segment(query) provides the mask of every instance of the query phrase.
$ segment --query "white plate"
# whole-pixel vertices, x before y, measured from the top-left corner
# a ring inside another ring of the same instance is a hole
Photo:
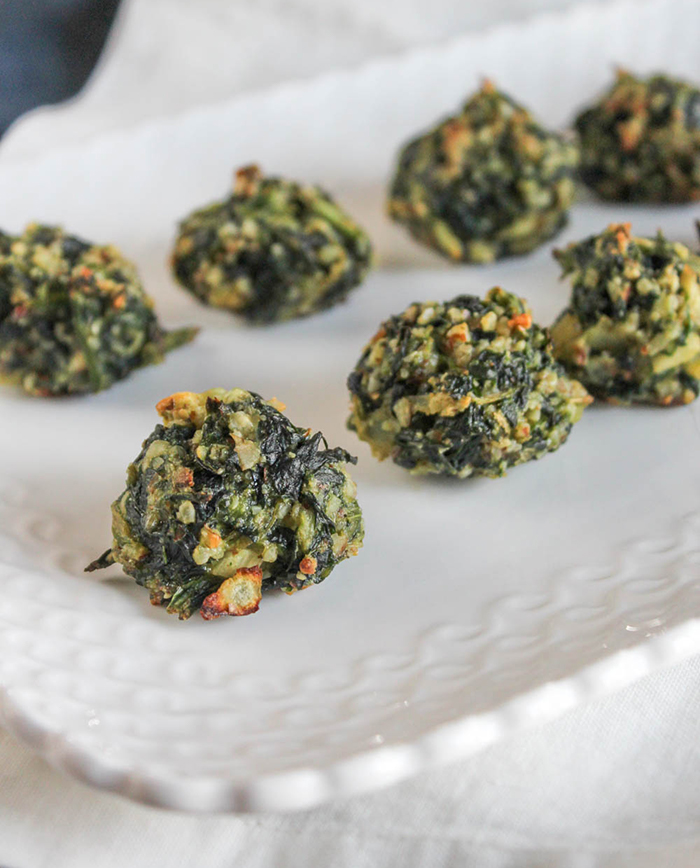
[[[347,403],[344,379],[380,320],[416,299],[443,298],[500,284],[530,298],[538,321],[551,322],[568,295],[548,250],[487,268],[449,267],[411,242],[381,215],[384,189],[395,148],[410,133],[454,106],[487,72],[551,123],[561,123],[608,79],[613,60],[639,69],[666,68],[700,80],[700,6],[687,2],[597,6],[467,38],[442,47],[122,132],[36,160],[0,165],[0,225],[14,232],[30,219],[60,222],[91,239],[114,241],[136,260],[166,322],[204,324],[197,343],[95,398],[53,401],[27,399],[5,390],[0,398],[0,692],[3,722],[55,764],[92,783],[154,804],[201,811],[299,808],[391,783],[428,766],[466,755],[528,723],[535,723],[700,649],[698,564],[700,516],[699,404],[675,410],[591,408],[561,451],[496,481],[445,482],[412,478],[390,463],[379,465],[344,426]],[[156,421],[153,404],[172,391],[238,385],[285,400],[292,420],[316,428],[361,457],[356,474],[367,526],[366,548],[319,587],[294,597],[268,596],[255,617],[181,623],[149,605],[145,593],[114,569],[109,579],[83,575],[81,567],[109,543],[109,503],[121,490],[126,465]],[[172,284],[164,263],[177,217],[225,191],[233,167],[254,158],[269,170],[326,184],[367,224],[384,263],[344,307],[304,322],[262,330],[244,329],[224,314],[202,309]],[[582,203],[559,243],[597,231],[611,220],[628,219],[644,235],[658,228],[692,245],[695,208],[644,209]]]

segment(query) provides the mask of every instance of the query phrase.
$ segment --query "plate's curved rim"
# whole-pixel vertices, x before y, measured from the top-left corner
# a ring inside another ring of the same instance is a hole
[[[52,766],[87,784],[154,807],[191,812],[212,813],[286,812],[310,809],[328,801],[378,790],[442,765],[464,759],[497,742],[533,726],[550,722],[580,704],[607,696],[660,669],[679,663],[700,652],[700,618],[693,618],[632,648],[622,649],[559,680],[549,681],[515,697],[487,712],[469,715],[441,724],[412,742],[380,746],[323,767],[297,769],[236,783],[220,777],[180,777],[142,774],[136,769],[112,763],[33,718],[12,700],[11,692],[0,685],[0,722],[12,735],[29,746]]]

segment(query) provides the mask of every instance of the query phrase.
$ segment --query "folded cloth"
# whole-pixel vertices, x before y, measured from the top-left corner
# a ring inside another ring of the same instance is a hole
[[[36,105],[61,101],[74,94],[85,82],[99,55],[119,0],[53,0],[49,5],[41,0],[4,0],[0,7],[0,136],[12,120]]]
[[[460,3],[448,0],[330,0],[196,0],[122,0],[105,51],[84,92],[72,105],[39,109],[12,128],[0,146],[0,155],[15,157],[38,152],[51,142],[53,147],[74,143],[91,135],[219,100],[286,80],[314,75],[334,67],[351,66],[369,59],[454,35],[458,31],[525,17],[541,10],[564,8],[582,0],[493,0],[484,4]]]

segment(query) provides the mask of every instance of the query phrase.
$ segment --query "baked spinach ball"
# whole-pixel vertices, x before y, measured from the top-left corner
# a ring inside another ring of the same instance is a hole
[[[573,376],[579,379],[595,397],[617,403],[641,402],[666,406],[689,403],[696,398],[700,389],[700,258],[691,254],[684,245],[668,241],[660,232],[654,239],[633,237],[629,224],[613,224],[600,234],[570,245],[554,253],[573,287],[570,303],[551,328],[555,353]]]
[[[203,303],[238,314],[254,323],[264,324],[306,316],[340,303],[365,277],[371,264],[371,244],[365,232],[319,187],[300,184],[277,177],[265,177],[255,165],[237,171],[233,193],[226,199],[195,211],[181,222],[172,258],[172,265],[177,281]]]
[[[105,389],[143,365],[162,361],[167,352],[191,340],[198,330],[186,328],[167,333],[158,323],[151,299],[146,295],[134,265],[114,246],[92,244],[67,233],[61,228],[31,224],[17,237],[0,232],[0,381],[21,386],[30,395],[49,396],[96,392]]]
[[[415,474],[435,473],[460,477],[475,475],[499,477],[510,467],[541,457],[563,444],[591,398],[581,384],[567,376],[562,366],[554,360],[547,331],[532,322],[530,310],[522,299],[499,288],[492,288],[484,299],[464,294],[444,303],[416,303],[384,322],[363,353],[348,381],[351,398],[351,413],[348,424],[367,443],[378,460],[388,458]]]
[[[612,87],[598,102],[580,114],[574,123],[580,139],[582,180],[603,199],[636,202],[686,202],[700,199],[700,91],[688,83],[659,74],[644,79],[620,70]]]
[[[112,506],[112,547],[88,567],[88,572],[120,562],[125,572],[149,591],[151,602],[186,620],[198,609],[206,621],[222,615],[246,615],[257,611],[263,590],[280,589],[290,594],[324,580],[338,563],[358,553],[364,536],[362,513],[346,465],[357,461],[341,448],[328,449],[322,434],[294,426],[283,413],[284,406],[242,389],[214,389],[200,394],[181,392],[164,399],[156,407],[163,420],[146,440],[138,457],[128,468],[126,489]]]
[[[459,112],[408,143],[401,152],[390,192],[388,211],[393,220],[404,224],[414,237],[452,260],[486,263],[502,257],[529,252],[556,234],[564,225],[575,194],[575,174],[578,163],[577,147],[562,137],[543,128],[529,112],[487,81]]]

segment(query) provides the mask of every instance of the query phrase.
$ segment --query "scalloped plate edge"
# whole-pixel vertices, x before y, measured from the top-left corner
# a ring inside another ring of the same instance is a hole
[[[13,736],[36,751],[48,764],[91,786],[113,792],[150,806],[192,812],[222,812],[295,811],[309,809],[336,798],[345,798],[388,787],[424,771],[467,758],[489,746],[534,726],[548,723],[585,702],[603,698],[660,669],[670,667],[700,652],[700,619],[694,618],[633,648],[623,649],[560,680],[547,682],[512,699],[490,712],[466,716],[439,726],[412,743],[378,747],[322,768],[301,768],[236,784],[218,777],[182,777],[143,775],[136,768],[119,766],[71,741],[63,732],[43,725],[14,702],[10,691],[0,687],[0,722]]]

